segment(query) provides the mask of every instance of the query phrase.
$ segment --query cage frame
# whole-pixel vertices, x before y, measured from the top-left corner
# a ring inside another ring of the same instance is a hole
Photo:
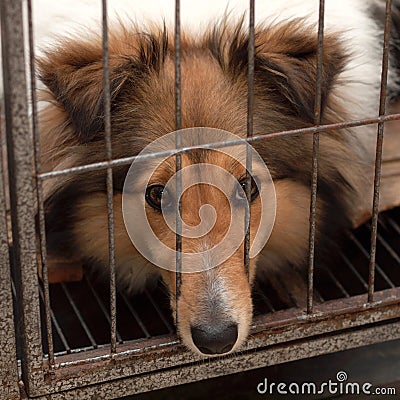
[[[332,300],[316,306],[313,301],[313,251],[315,227],[315,218],[310,220],[310,252],[307,306],[302,309],[292,309],[258,317],[252,327],[251,336],[240,352],[232,357],[202,361],[200,357],[184,351],[175,335],[117,345],[115,291],[115,264],[112,209],[112,170],[113,166],[130,164],[135,157],[116,160],[112,159],[110,113],[110,97],[106,96],[105,132],[106,158],[104,162],[45,173],[40,172],[36,110],[30,118],[28,88],[31,84],[31,95],[35,96],[34,78],[29,83],[26,78],[23,21],[24,0],[2,0],[1,11],[2,44],[5,91],[7,100],[5,109],[13,243],[12,262],[19,272],[18,284],[15,288],[21,308],[21,319],[18,323],[22,340],[22,353],[20,371],[17,364],[10,271],[9,248],[3,175],[0,176],[0,270],[4,278],[0,282],[0,301],[7,312],[0,315],[0,362],[0,378],[6,385],[6,399],[18,399],[21,395],[41,399],[71,399],[78,395],[90,397],[95,393],[100,398],[118,397],[242,371],[400,338],[400,287],[374,292],[374,277],[383,135],[385,121],[400,120],[400,114],[385,114],[385,103],[389,45],[391,0],[387,0],[380,109],[378,117],[321,126],[320,108],[323,37],[323,18],[324,0],[320,0],[318,43],[318,75],[316,92],[315,127],[274,133],[266,137],[252,135],[252,91],[254,44],[249,48],[249,90],[247,143],[262,140],[271,140],[275,137],[303,134],[313,134],[313,176],[311,214],[315,216],[315,203],[317,192],[319,134],[333,129],[378,124],[377,153],[371,243],[371,256],[368,293],[346,299]],[[42,232],[44,225],[41,185],[44,180],[72,173],[82,173],[96,169],[105,169],[107,173],[107,186],[109,227],[111,319],[110,345],[91,350],[56,356],[51,344],[51,318],[46,263],[45,237],[41,235],[41,261],[44,273],[43,292],[45,307],[45,321],[41,320],[39,310],[40,301],[35,223],[37,208]],[[179,45],[180,35],[179,0],[176,0],[175,46],[176,50],[176,127],[180,129]],[[106,10],[107,1],[103,0],[103,74],[105,93],[109,93],[107,34],[108,30]],[[42,354],[41,323],[46,324],[49,353],[47,357]],[[250,8],[249,32],[254,41],[254,0],[249,0]],[[30,67],[33,73],[33,54],[31,11],[29,7]],[[176,151],[169,154],[179,156],[191,148],[179,149],[179,137]],[[177,234],[177,249],[180,240]]]
[[[0,229],[0,277],[0,302],[3,310],[0,314],[0,381],[7,400],[19,398],[19,387],[18,383],[19,379],[18,368],[16,356],[16,341],[14,329],[14,320],[13,305],[11,289],[11,277],[9,251],[9,243],[6,229]],[[3,170],[3,155],[0,148],[0,227],[7,227],[6,205],[5,186]],[[0,126],[0,138],[1,136],[1,124]]]

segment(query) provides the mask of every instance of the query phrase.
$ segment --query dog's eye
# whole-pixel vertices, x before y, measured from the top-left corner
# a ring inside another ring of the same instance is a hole
[[[236,199],[241,201],[246,199],[245,190],[246,192],[246,178],[242,178],[239,182],[243,190],[243,193],[241,190],[237,190],[235,194]],[[258,197],[259,193],[258,187],[255,180],[254,180],[252,176],[251,181],[251,202],[255,200]]]
[[[168,196],[168,193],[164,186],[160,185],[154,185],[147,187],[145,195],[146,202],[153,208],[158,211],[161,211],[161,205],[162,199],[164,196]],[[166,204],[168,204],[168,200],[166,203],[164,198],[165,205]]]

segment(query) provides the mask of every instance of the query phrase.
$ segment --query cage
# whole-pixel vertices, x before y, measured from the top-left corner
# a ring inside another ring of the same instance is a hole
[[[240,351],[230,356],[205,360],[185,350],[176,334],[165,290],[162,285],[141,295],[129,296],[116,288],[115,277],[112,196],[112,169],[121,163],[130,164],[134,158],[113,159],[111,146],[110,97],[106,95],[105,136],[107,155],[104,162],[57,171],[43,173],[38,159],[39,149],[36,109],[31,4],[20,0],[3,0],[1,4],[2,48],[5,92],[4,107],[5,120],[0,124],[5,137],[0,154],[0,239],[1,297],[2,311],[0,315],[0,373],[4,399],[34,398],[41,399],[105,398],[109,399],[255,368],[400,338],[400,240],[400,212],[399,208],[379,214],[379,199],[382,174],[382,151],[385,124],[400,119],[400,113],[387,114],[385,106],[392,1],[387,1],[380,110],[378,115],[366,120],[348,121],[334,125],[321,125],[320,114],[324,0],[320,1],[318,76],[316,94],[315,126],[291,132],[277,132],[276,136],[301,134],[313,136],[312,196],[310,218],[310,249],[309,268],[306,274],[294,269],[290,282],[277,273],[254,287],[253,298],[256,310],[251,329],[251,335]],[[378,133],[374,201],[372,219],[350,233],[336,269],[314,269],[313,249],[315,236],[319,135],[336,128],[361,126],[376,123]],[[49,283],[42,190],[43,182],[56,176],[83,173],[97,169],[107,170],[110,266],[109,283],[97,279],[86,271],[79,282]],[[249,0],[249,45],[247,141],[264,140],[252,135],[252,85],[254,70],[254,0]],[[180,31],[179,4],[177,0],[175,32],[176,61],[176,128],[180,129]],[[103,53],[105,94],[109,93],[107,37],[107,16],[103,15]],[[29,40],[30,81],[26,79],[26,36]],[[399,152],[388,161],[398,169]],[[36,230],[37,213],[41,235],[38,242]],[[398,170],[388,177],[395,182],[400,175]],[[177,159],[178,169],[180,151],[171,152]],[[24,11],[28,13],[28,25],[24,24]],[[39,263],[42,267],[41,279],[38,276]],[[177,249],[182,244],[177,234]],[[34,98],[31,104],[28,99],[28,93]]]

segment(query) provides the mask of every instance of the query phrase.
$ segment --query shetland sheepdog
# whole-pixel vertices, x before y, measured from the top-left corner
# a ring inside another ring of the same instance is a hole
[[[177,297],[175,271],[156,267],[138,252],[127,234],[122,213],[122,193],[129,166],[116,166],[113,170],[116,274],[120,284],[136,292],[160,276],[168,288],[179,335],[190,350],[205,356],[227,354],[238,349],[246,340],[252,319],[252,285],[254,280],[289,266],[303,267],[307,265],[313,140],[310,134],[298,134],[252,143],[270,170],[276,193],[276,217],[270,238],[259,255],[250,259],[250,272],[245,273],[244,246],[240,246],[227,260],[208,270],[183,275]],[[175,54],[173,20],[174,1],[110,2],[119,15],[128,15],[130,20],[110,21],[109,44],[109,73],[111,92],[112,155],[114,159],[137,155],[147,144],[175,130]],[[221,129],[242,137],[246,137],[248,82],[248,2],[215,0],[207,2],[182,1],[181,73],[181,128],[206,127]],[[60,36],[53,44],[48,39],[38,58],[38,77],[45,87],[40,98],[46,103],[40,112],[41,163],[45,172],[105,161],[105,130],[101,25]],[[313,126],[318,52],[318,0],[255,1],[254,110],[254,136]],[[330,124],[378,116],[379,105],[385,1],[377,0],[327,0],[326,5],[322,63],[321,124]],[[376,125],[327,131],[320,136],[316,238],[316,263],[322,263],[334,253],[339,239],[359,212],[371,203]],[[68,258],[79,259],[106,271],[109,263],[106,176],[105,169],[56,177],[45,182],[45,213],[49,253]],[[181,217],[188,225],[199,223],[199,208],[208,202],[218,214],[213,232],[198,239],[182,239],[182,252],[196,252],[202,246],[213,246],[222,238],[229,213],[218,189],[208,184],[182,194]],[[175,245],[175,236],[162,218],[160,207],[164,187],[175,171],[175,158],[171,157],[160,165],[150,180],[144,196],[146,215],[156,236],[171,247]],[[224,168],[240,182],[246,171],[242,166],[233,165],[224,153],[212,149],[182,154],[183,167],[205,162]],[[388,102],[399,94],[399,3],[394,3],[388,84]],[[261,207],[257,187],[252,184],[250,228],[252,233],[259,226]],[[85,1],[82,10],[91,11],[90,2]]]

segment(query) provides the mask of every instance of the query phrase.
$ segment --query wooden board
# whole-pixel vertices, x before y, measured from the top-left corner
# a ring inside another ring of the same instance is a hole
[[[50,254],[47,255],[48,267],[48,277],[49,283],[53,283],[68,282],[78,281],[82,280],[83,276],[83,266],[81,260],[72,260],[53,256]],[[42,279],[43,276],[42,271],[42,265],[41,260],[38,254],[39,275]]]

